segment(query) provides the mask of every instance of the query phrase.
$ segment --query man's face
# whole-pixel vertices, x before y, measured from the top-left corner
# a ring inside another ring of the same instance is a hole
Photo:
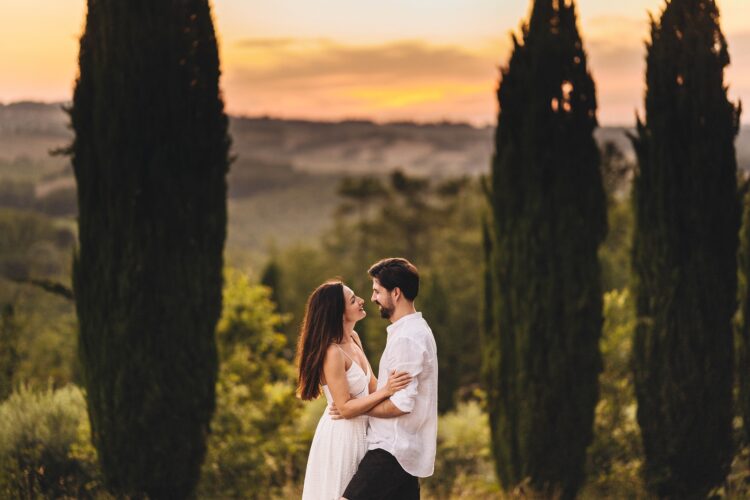
[[[373,278],[373,293],[371,299],[373,302],[379,306],[381,317],[385,319],[389,319],[395,310],[395,305],[389,291],[380,284],[377,278]]]

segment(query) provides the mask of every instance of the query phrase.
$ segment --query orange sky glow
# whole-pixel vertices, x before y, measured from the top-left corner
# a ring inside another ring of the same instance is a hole
[[[212,5],[222,59],[222,86],[229,113],[329,120],[360,118],[377,120],[466,121],[479,125],[495,123],[497,107],[495,95],[500,66],[505,65],[510,51],[510,33],[519,31],[520,22],[527,16],[529,1],[485,0],[381,0],[377,3],[336,0],[213,0]],[[83,30],[86,0],[5,0],[0,25],[0,103],[22,100],[69,101],[77,69],[78,38]],[[632,125],[635,112],[642,108],[644,41],[648,35],[648,11],[657,14],[665,3],[658,0],[632,0],[616,3],[603,0],[578,0],[579,23],[598,93],[600,123],[608,125]],[[731,100],[750,99],[750,1],[727,0],[718,2],[733,62],[726,74]]]

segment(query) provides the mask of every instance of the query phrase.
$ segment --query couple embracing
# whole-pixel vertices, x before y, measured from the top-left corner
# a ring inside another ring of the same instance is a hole
[[[372,301],[379,306],[381,316],[391,322],[387,329],[387,340],[376,379],[353,325],[365,317],[364,301],[343,283],[335,281],[323,283],[313,292],[308,301],[297,350],[299,368],[298,393],[303,400],[311,400],[323,393],[328,405],[317,426],[308,460],[303,493],[304,500],[419,499],[419,478],[433,475],[437,427],[437,352],[433,335],[428,325],[413,305],[420,286],[417,268],[403,258],[389,258],[377,262],[368,271],[372,281]]]

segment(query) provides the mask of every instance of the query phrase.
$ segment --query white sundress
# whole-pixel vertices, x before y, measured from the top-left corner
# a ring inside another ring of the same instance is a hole
[[[328,403],[320,419],[315,432],[307,463],[302,500],[339,500],[358,467],[367,450],[366,435],[369,417],[363,415],[350,419],[333,420],[328,412],[333,399],[327,385],[323,385],[323,392]],[[367,374],[356,361],[352,360],[342,349],[344,353],[352,362],[346,374],[351,397],[356,398],[367,396],[369,392],[370,369],[368,365]]]

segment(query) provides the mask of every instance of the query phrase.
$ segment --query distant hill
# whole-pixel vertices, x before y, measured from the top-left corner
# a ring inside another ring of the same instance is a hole
[[[343,175],[384,174],[398,167],[410,173],[436,178],[461,175],[476,175],[488,171],[492,154],[494,129],[490,127],[479,128],[460,123],[417,124],[405,122],[380,124],[368,121],[321,122],[267,118],[231,117],[232,152],[236,158],[231,167],[229,179],[229,250],[260,252],[272,242],[281,245],[316,237],[327,225],[337,203],[336,186]],[[0,197],[15,200],[16,206],[44,206],[62,216],[75,209],[75,186],[68,158],[63,156],[50,156],[49,151],[69,145],[72,135],[62,103],[19,102],[0,106]],[[613,141],[632,159],[632,149],[624,127],[601,127],[596,136],[600,142]],[[750,171],[750,126],[742,129],[737,145],[739,161],[742,168]]]
[[[492,151],[493,127],[478,128],[462,123],[419,124],[402,122],[379,124],[367,121],[322,122],[265,118],[232,117],[230,126],[233,139],[233,152],[238,158],[266,165],[282,164],[291,166],[294,170],[311,174],[358,174],[383,172],[399,167],[411,173],[433,176],[471,175],[488,171]],[[38,163],[49,163],[48,151],[67,144],[72,138],[62,104],[20,102],[0,106],[0,178],[6,173],[1,166],[25,158]],[[632,156],[632,148],[623,127],[602,127],[597,132],[598,141],[614,141],[628,155]],[[738,158],[742,168],[750,171],[750,127],[744,125],[737,141]],[[59,166],[65,163],[64,157],[51,161]]]

